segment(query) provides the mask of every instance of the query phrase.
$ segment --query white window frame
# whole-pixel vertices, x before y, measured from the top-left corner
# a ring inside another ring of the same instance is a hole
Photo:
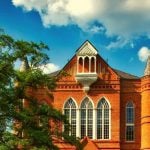
[[[75,126],[76,124],[76,135],[74,136],[77,136],[77,127],[78,129],[77,122],[77,105],[76,101],[72,98],[69,98],[69,99],[65,101],[63,108],[63,113],[65,116],[65,110],[69,110],[69,119],[68,120],[71,127],[72,116],[71,112],[73,112],[70,110],[74,109],[72,110],[75,110],[76,114],[75,121],[76,119],[75,123],[76,122]],[[69,108],[65,108],[65,106],[68,102],[69,100],[73,100],[71,101],[75,104],[75,108],[72,108],[70,104],[70,107]],[[69,135],[72,135],[71,130],[69,131]],[[65,130],[64,126],[66,125],[63,126],[63,132]]]
[[[94,106],[93,102],[89,97],[85,97],[82,101],[80,107],[80,119],[79,117],[80,121],[80,126],[79,124],[80,128],[80,137],[82,137],[81,134],[81,129],[82,131],[81,126],[82,125],[81,122],[82,118],[81,117],[81,113],[82,109],[85,109],[86,113],[85,124],[85,136],[88,136],[88,122],[87,124],[88,120],[88,110],[91,110],[92,109],[92,136],[91,136],[93,140],[94,138],[94,122],[93,121],[95,120],[94,115]],[[82,108],[82,106],[83,102],[87,99],[88,99],[88,103],[86,104],[86,108]],[[87,105],[89,104],[90,102],[92,104],[92,108],[91,108],[89,109]]]
[[[111,138],[111,106],[109,102],[106,98],[104,98],[104,97],[100,99],[97,105],[97,111],[96,115],[98,115],[98,110],[101,108],[98,108],[99,103],[103,100],[105,100],[105,102],[108,106],[109,114],[108,118],[109,120],[109,126],[108,124],[109,128],[108,132],[109,130],[108,137],[109,138],[104,138],[104,109],[107,109],[103,107],[105,106],[104,105],[103,103],[102,110],[102,118],[103,116],[102,121],[102,131],[101,135],[102,133],[102,138],[99,138],[97,137],[98,140],[110,140]],[[98,122],[98,116],[96,117],[97,119]],[[97,128],[98,130],[98,126],[96,123]],[[97,135],[99,133],[96,133],[96,137]]]
[[[134,142],[135,140],[135,107],[133,102],[132,101],[128,101],[130,102],[127,102],[125,109],[125,116],[126,114],[125,119],[126,119],[125,122],[125,141],[128,142]],[[133,135],[133,140],[128,140],[127,137],[127,127],[133,127],[133,134],[132,137]],[[133,122],[129,123],[127,122],[128,120],[128,116],[127,112],[128,114],[127,109],[131,108],[133,109],[133,117],[132,115],[133,119]],[[127,105],[132,104],[132,107]]]

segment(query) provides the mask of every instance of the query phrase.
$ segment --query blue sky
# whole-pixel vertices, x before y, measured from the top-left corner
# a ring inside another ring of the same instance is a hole
[[[42,41],[51,47],[48,53],[51,61],[51,70],[55,70],[63,67],[74,54],[76,50],[85,40],[89,40],[98,50],[100,55],[106,60],[107,59],[110,66],[117,69],[139,76],[143,76],[144,69],[148,55],[150,55],[150,0],[138,0],[138,4],[136,0],[128,0],[124,1],[116,0],[112,1],[108,0],[85,0],[87,1],[81,0],[0,0],[0,28],[4,28],[5,32],[17,39],[20,39],[38,42]]]

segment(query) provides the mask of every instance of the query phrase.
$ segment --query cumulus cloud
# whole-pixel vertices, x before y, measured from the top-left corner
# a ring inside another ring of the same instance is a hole
[[[147,47],[142,47],[138,52],[138,54],[139,60],[143,62],[147,60],[148,56],[150,56],[150,49]]]
[[[84,30],[89,29],[89,27],[92,23],[96,21],[99,23],[103,24],[104,28],[106,28],[106,34],[109,35],[117,35],[125,37],[134,37],[143,34],[147,33],[146,34],[150,35],[150,0],[121,0],[112,0],[114,1],[106,0],[85,0],[87,1],[81,0],[27,0],[12,0],[13,5],[17,7],[23,7],[24,10],[29,11],[33,10],[37,11],[40,15],[44,26],[46,27],[50,27],[52,25],[62,26],[63,25],[75,24],[79,26],[80,28]],[[101,31],[96,27],[92,29],[94,32]]]
[[[60,69],[60,67],[52,63],[48,63],[48,64],[40,66],[39,68],[46,74],[48,74],[56,71]]]

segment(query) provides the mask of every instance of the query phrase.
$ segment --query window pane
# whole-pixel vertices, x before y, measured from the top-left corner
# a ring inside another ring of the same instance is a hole
[[[93,128],[92,124],[90,124],[92,125],[88,124],[88,129],[87,133],[88,131],[87,136],[90,138],[92,138],[92,128]]]
[[[129,141],[134,141],[134,106],[132,102],[129,102],[126,106],[126,140]]]
[[[126,122],[129,123],[133,123],[134,121],[134,116],[133,112],[134,114],[133,110],[133,106],[132,108],[128,108],[127,106],[127,111],[126,109],[127,113]]]
[[[134,126],[126,126],[126,141],[134,141]]]
[[[86,134],[86,109],[81,109],[81,138],[83,138]]]
[[[81,138],[84,138],[84,136],[89,136],[87,137],[92,138],[93,134],[93,106],[91,101],[87,98],[84,98],[86,99],[82,102],[81,107]]]
[[[87,116],[88,122],[87,121],[88,125],[88,129],[87,134],[89,138],[93,138],[92,137],[93,130],[92,132],[93,125],[93,110],[92,109],[88,109],[88,118]]]
[[[98,103],[97,114],[97,139],[109,139],[110,135],[109,137],[110,132],[109,134],[110,130],[110,118],[109,113],[110,115],[110,110],[108,102],[104,99],[103,99]]]
[[[86,119],[86,109],[81,109],[81,120]]]
[[[72,119],[76,119],[76,109],[71,109],[71,117]]]
[[[65,125],[64,126],[64,131],[69,135],[77,136],[76,135],[76,107],[75,102],[71,99],[69,99],[66,103],[64,109],[64,114],[65,114],[70,125],[70,130],[67,124]]]
[[[70,115],[70,110],[69,109],[65,109],[64,111],[64,115],[65,114],[68,121],[69,121],[69,115],[70,117],[69,113]]]
[[[102,109],[97,109],[97,139],[102,139]]]
[[[110,125],[106,124],[104,126],[104,139],[109,139],[109,126]]]
[[[72,136],[76,136],[76,124],[72,124],[71,127],[71,134]]]
[[[88,109],[88,118],[89,120],[93,120],[93,110],[92,109]]]
[[[86,134],[86,125],[85,124],[81,124],[81,139],[82,137],[83,139]]]

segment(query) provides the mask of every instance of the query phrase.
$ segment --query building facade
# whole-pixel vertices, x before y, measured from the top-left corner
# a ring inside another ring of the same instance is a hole
[[[68,131],[68,135],[73,135],[82,139],[86,142],[84,150],[150,150],[150,57],[148,60],[144,75],[142,78],[137,77],[127,73],[111,68],[107,63],[98,53],[95,47],[88,41],[87,41],[81,45],[81,46],[76,52],[75,54],[65,66],[62,70],[68,74],[65,76],[63,76],[58,80],[56,89],[53,92],[54,99],[53,100],[53,106],[62,111],[66,115],[71,127],[70,131]],[[57,76],[61,73],[58,71],[51,74]],[[65,125],[63,125],[63,129],[65,130]]]

